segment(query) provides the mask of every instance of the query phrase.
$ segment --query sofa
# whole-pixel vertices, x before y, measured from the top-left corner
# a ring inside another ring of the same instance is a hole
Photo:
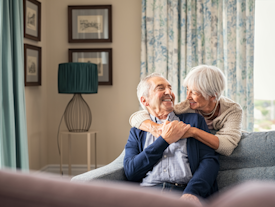
[[[178,194],[167,192],[160,194],[156,189],[141,188],[136,184],[127,181],[124,174],[123,167],[123,160],[124,152],[118,158],[108,165],[71,178],[41,173],[36,173],[32,172],[28,173],[6,169],[0,169],[0,206],[7,207],[12,207],[16,206],[25,207],[94,207],[130,207],[142,207],[146,206],[155,207],[162,207],[166,206],[173,207],[199,207],[199,205],[188,201],[180,200]],[[268,207],[275,207],[275,186],[274,165],[275,161],[273,153],[275,148],[275,131],[263,132],[243,133],[239,145],[230,157],[220,156],[220,171],[217,179],[220,191],[202,203],[202,207],[257,207],[261,206]]]
[[[238,207],[257,207],[261,206],[268,207],[275,207],[275,181],[252,181],[241,184],[228,189],[213,196],[206,201],[202,201],[202,205],[179,199],[179,195],[170,192],[166,192],[161,194],[157,191],[153,189],[145,189],[127,182],[118,182],[98,180],[91,182],[70,182],[70,179],[52,175],[33,173],[24,173],[16,171],[6,170],[0,169],[0,206],[3,207],[89,207],[143,207],[147,206],[152,207]]]
[[[256,180],[275,180],[275,131],[268,131],[266,132],[251,132],[253,133],[243,132],[239,144],[230,156],[219,156],[220,168],[217,179],[219,189],[222,190],[247,181]],[[124,151],[112,162],[105,166],[76,176],[72,178],[72,181],[83,182],[89,182],[96,179],[118,181],[128,181],[124,174],[123,165]],[[213,130],[210,132],[215,135],[216,131]]]

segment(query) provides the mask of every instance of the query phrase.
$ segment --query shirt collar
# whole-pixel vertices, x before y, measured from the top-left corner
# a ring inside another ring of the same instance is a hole
[[[168,121],[173,121],[175,116],[175,114],[173,111],[169,113],[166,119]],[[151,114],[150,113],[151,120],[156,123],[162,123],[161,120]]]

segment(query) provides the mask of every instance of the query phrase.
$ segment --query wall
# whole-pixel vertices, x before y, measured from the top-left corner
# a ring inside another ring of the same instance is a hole
[[[38,169],[48,164],[59,164],[59,155],[56,141],[59,123],[65,108],[72,96],[68,94],[58,94],[57,87],[57,72],[59,63],[68,62],[68,48],[113,48],[113,86],[99,86],[97,94],[85,95],[83,96],[89,105],[92,111],[92,123],[91,130],[95,130],[99,131],[97,145],[98,164],[102,165],[107,164],[117,157],[122,151],[129,135],[130,126],[128,122],[129,116],[138,109],[138,101],[136,95],[136,87],[139,81],[140,61],[140,50],[141,0],[64,0],[60,1],[52,0],[41,0],[42,4],[42,41],[33,45],[42,46],[42,86],[38,87],[26,87],[25,91],[26,93],[27,117],[29,143],[30,161],[31,169]],[[112,43],[68,43],[68,33],[67,10],[68,5],[97,5],[112,4],[112,9],[113,39]],[[86,164],[86,140],[75,137],[72,142],[73,146],[72,150],[73,156],[71,161],[75,164]],[[61,126],[61,130],[67,130],[63,120]],[[63,161],[66,162],[67,158],[66,156]],[[67,146],[65,141],[64,149]],[[26,38],[24,42],[29,42]]]
[[[42,32],[41,37],[41,41],[37,42],[26,38],[24,39],[24,43],[40,47],[42,48],[42,72],[41,70],[42,76],[42,86],[29,86],[25,87],[26,112],[27,124],[28,141],[29,157],[29,161],[30,169],[36,170],[48,164],[48,150],[47,139],[48,135],[47,124],[47,87],[47,52],[46,35],[42,31],[46,31],[47,23],[46,6],[47,0],[40,0],[42,5],[41,10],[41,20],[42,26],[41,30]]]

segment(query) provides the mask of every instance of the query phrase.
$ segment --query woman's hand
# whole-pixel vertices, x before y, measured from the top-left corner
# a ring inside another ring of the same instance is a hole
[[[175,120],[171,122],[165,121],[163,125],[162,133],[161,135],[164,140],[169,144],[171,144],[176,142],[187,132],[190,127],[190,125],[188,124],[186,124],[181,121],[179,121]]]
[[[181,137],[184,138],[194,137],[194,135],[196,128],[194,127],[190,127],[186,133]]]
[[[159,137],[161,135],[162,131],[163,124],[159,124],[156,123],[152,124],[150,126],[149,132],[155,137]]]
[[[150,132],[153,136],[158,137],[160,136],[162,132],[162,128],[163,124],[158,124],[150,120],[146,120],[143,122],[142,123],[139,128],[140,129],[147,132]]]

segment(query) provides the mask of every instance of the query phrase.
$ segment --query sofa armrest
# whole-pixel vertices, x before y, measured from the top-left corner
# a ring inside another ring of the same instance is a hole
[[[71,179],[71,181],[84,182],[89,182],[96,179],[111,180],[124,181],[128,180],[127,179],[124,172],[123,161],[125,153],[124,150],[123,151],[114,161],[107,165],[99,168],[76,176]]]

